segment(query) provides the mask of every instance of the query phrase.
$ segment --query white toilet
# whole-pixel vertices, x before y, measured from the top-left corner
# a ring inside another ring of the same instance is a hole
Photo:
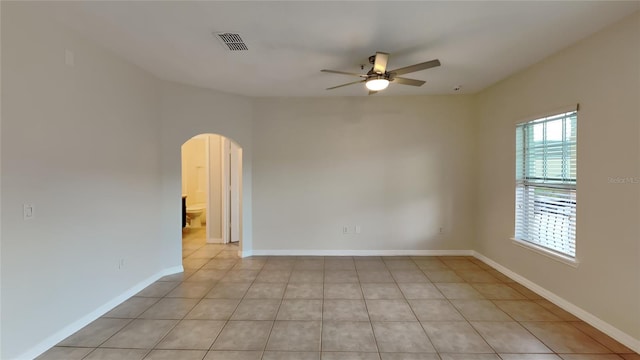
[[[202,226],[201,218],[206,208],[206,204],[194,204],[186,208],[186,213],[189,220],[189,225],[193,228]]]

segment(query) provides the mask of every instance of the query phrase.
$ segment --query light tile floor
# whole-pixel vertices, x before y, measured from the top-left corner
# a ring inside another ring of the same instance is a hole
[[[37,359],[200,360],[384,360],[640,360],[640,356],[619,343],[473,257],[255,257],[238,259],[236,245],[205,244],[201,230],[186,234],[183,241],[184,273],[172,275],[159,280],[42,355]]]

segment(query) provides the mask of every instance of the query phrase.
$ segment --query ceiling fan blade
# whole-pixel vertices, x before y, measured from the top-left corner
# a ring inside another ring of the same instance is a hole
[[[371,91],[371,89],[368,93],[368,95],[373,95],[379,92],[377,91]]]
[[[346,75],[354,76],[359,77],[367,77],[367,75],[354,73],[339,71],[323,69],[321,72],[332,73]]]
[[[373,67],[373,71],[378,74],[384,74],[386,70],[389,55],[388,53],[376,52],[374,65]]]
[[[392,82],[394,82],[399,84],[415,86],[422,86],[422,85],[427,82],[420,80],[411,79],[399,77],[392,78]]]
[[[342,87],[359,83],[362,83],[366,81],[367,80],[359,80],[361,81],[357,81],[344,84],[328,88],[325,90],[330,90]]]
[[[393,73],[396,75],[400,75],[408,73],[414,72],[431,68],[436,67],[441,65],[440,61],[438,59],[434,59],[436,60],[433,60],[417,64],[401,68],[394,70],[388,72]]]

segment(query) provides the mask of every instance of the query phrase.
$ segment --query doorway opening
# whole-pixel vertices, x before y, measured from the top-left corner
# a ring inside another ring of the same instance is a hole
[[[190,250],[196,251],[208,244],[227,244],[223,250],[232,251],[237,248],[242,239],[242,149],[235,141],[218,134],[199,134],[186,141],[181,147],[182,177],[182,199],[183,257],[189,256]]]

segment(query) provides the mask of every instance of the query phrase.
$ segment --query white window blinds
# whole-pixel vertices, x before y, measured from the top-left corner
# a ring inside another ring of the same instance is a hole
[[[575,257],[576,249],[576,165],[577,111],[572,111],[535,120],[516,126],[516,200],[515,239],[528,242],[570,257]]]

